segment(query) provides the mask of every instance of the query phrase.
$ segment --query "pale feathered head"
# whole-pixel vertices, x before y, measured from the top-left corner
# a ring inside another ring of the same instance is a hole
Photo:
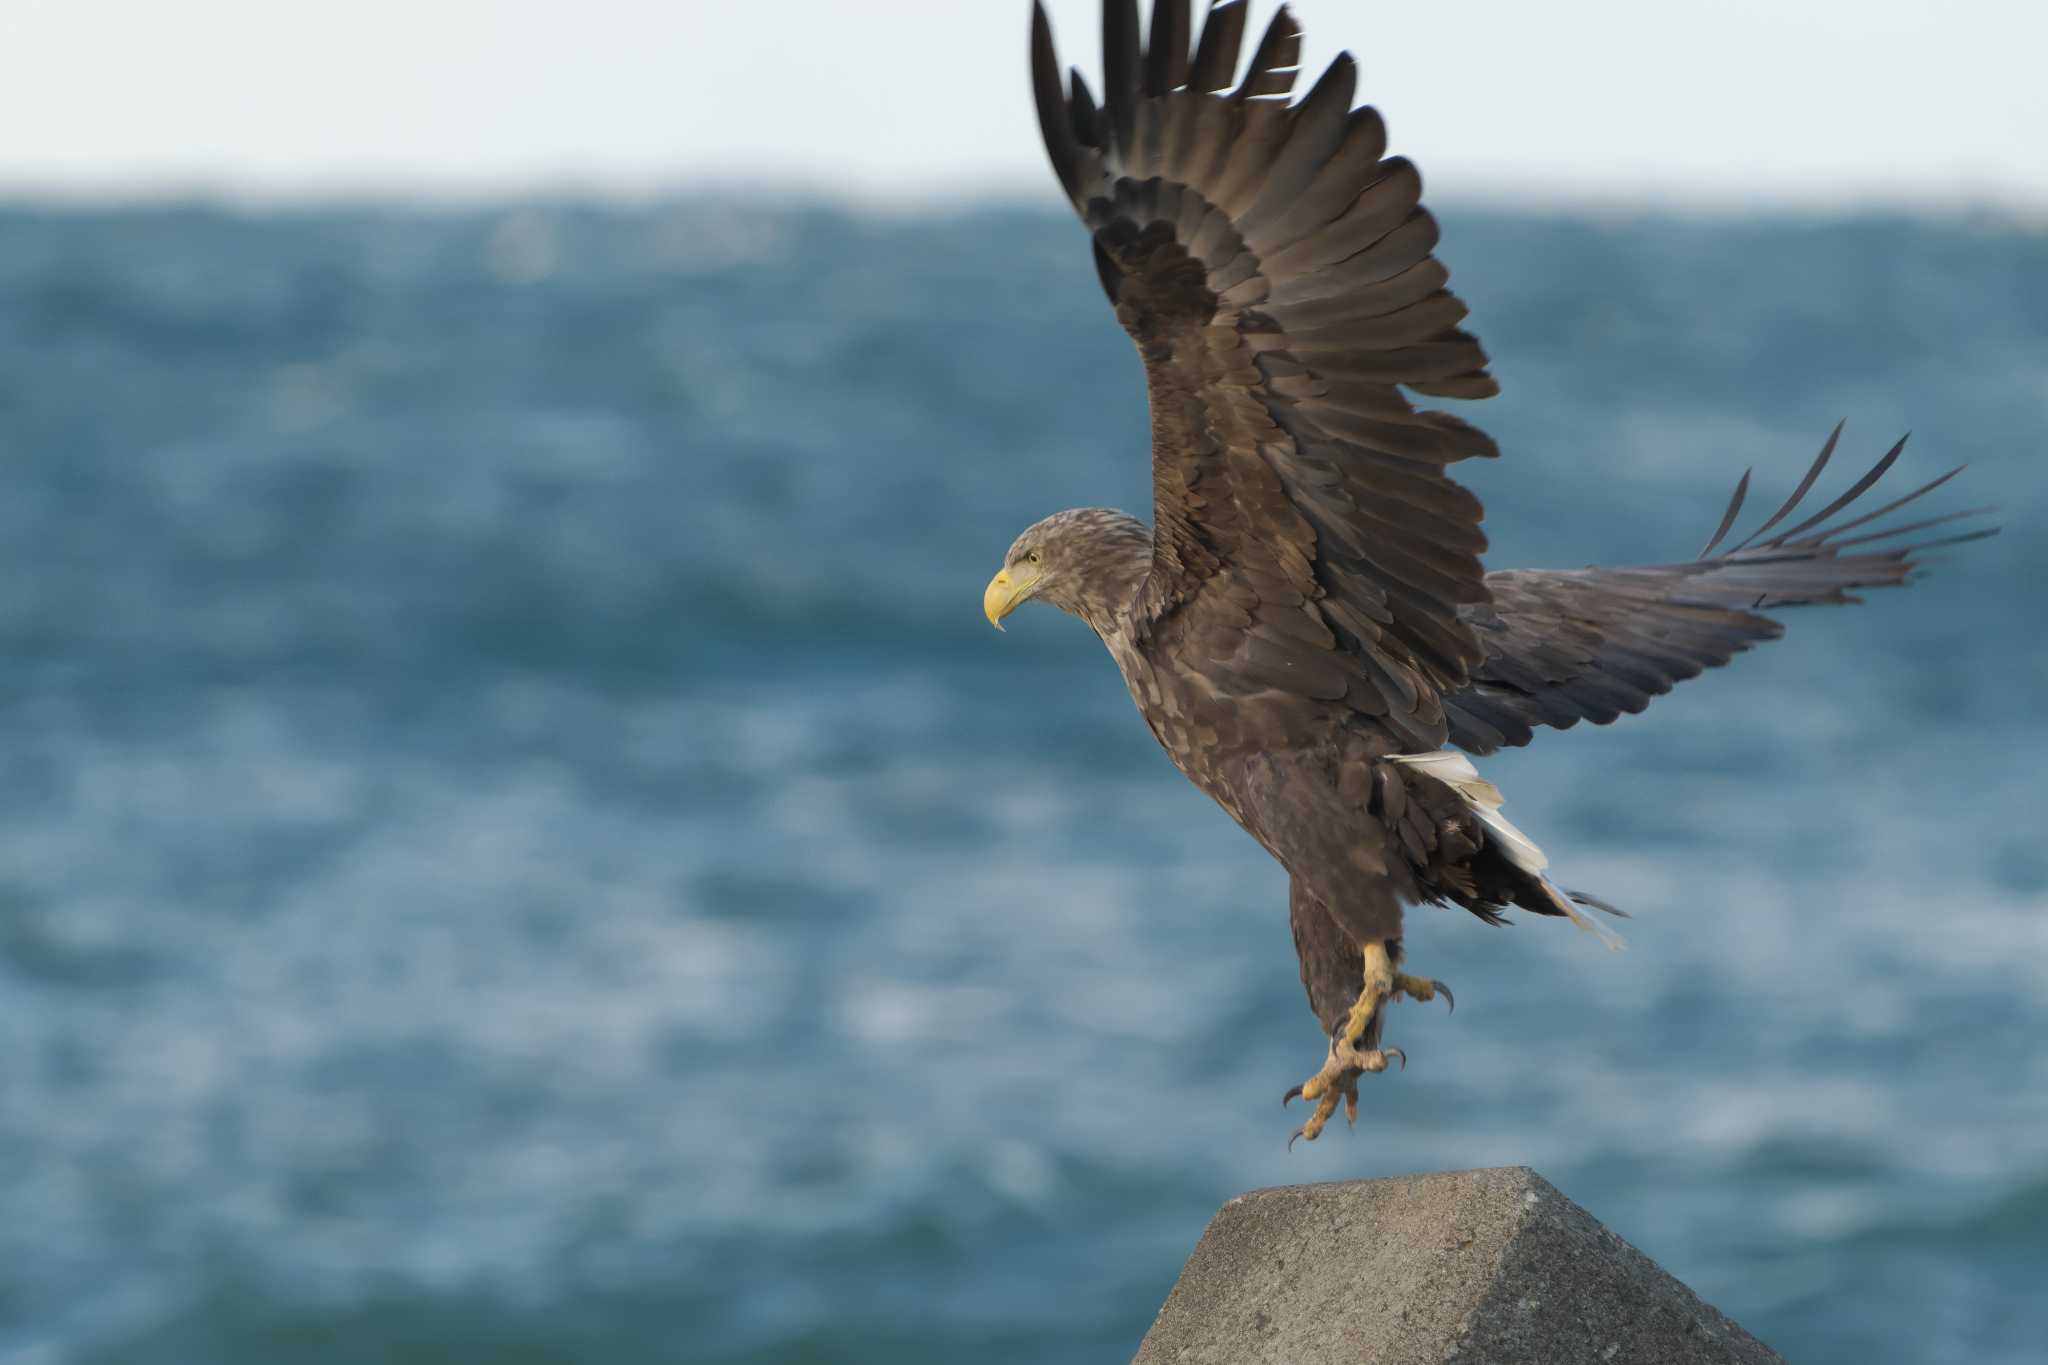
[[[1083,619],[1100,632],[1128,603],[1129,596],[1151,559],[1151,533],[1143,522],[1111,509],[1091,508],[1062,511],[1035,524],[1021,534],[1006,553],[1003,567],[993,578],[984,593],[984,614],[1000,630],[1003,618],[1027,600],[1040,599]]]

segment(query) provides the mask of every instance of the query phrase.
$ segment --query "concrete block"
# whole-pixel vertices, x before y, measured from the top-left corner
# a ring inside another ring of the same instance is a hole
[[[1214,1217],[1138,1351],[1135,1365],[1446,1365],[1762,1365],[1782,1359],[1527,1168],[1514,1167],[1258,1190],[1233,1199]]]

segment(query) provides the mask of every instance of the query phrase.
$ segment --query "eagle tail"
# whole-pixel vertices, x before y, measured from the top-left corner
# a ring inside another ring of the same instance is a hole
[[[1393,756],[1392,761],[1423,773],[1456,791],[1487,836],[1487,846],[1510,871],[1514,903],[1539,913],[1563,916],[1613,950],[1626,946],[1620,935],[1579,910],[1581,905],[1624,919],[1628,914],[1595,896],[1560,888],[1548,875],[1549,860],[1539,846],[1501,813],[1504,801],[1497,787],[1482,778],[1465,755],[1450,749],[1423,754]]]

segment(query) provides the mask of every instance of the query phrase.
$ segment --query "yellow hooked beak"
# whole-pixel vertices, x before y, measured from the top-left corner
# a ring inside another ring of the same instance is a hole
[[[984,592],[984,611],[990,623],[999,630],[1003,629],[1000,621],[1029,597],[1039,581],[1039,573],[1027,569],[1015,578],[1007,568],[995,574]]]

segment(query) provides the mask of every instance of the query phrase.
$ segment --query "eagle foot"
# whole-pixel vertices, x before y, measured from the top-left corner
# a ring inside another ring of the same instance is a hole
[[[1298,1097],[1316,1102],[1316,1108],[1289,1141],[1289,1148],[1298,1139],[1314,1141],[1334,1114],[1341,1098],[1348,1121],[1355,1124],[1358,1111],[1357,1081],[1362,1074],[1383,1072],[1394,1059],[1405,1069],[1406,1055],[1400,1048],[1361,1048],[1340,1036],[1332,1040],[1328,1057],[1317,1074],[1289,1090],[1283,1098],[1283,1107]]]
[[[1398,946],[1390,953],[1386,943],[1370,942],[1362,945],[1363,977],[1361,993],[1343,1023],[1331,1038],[1329,1055],[1319,1072],[1285,1094],[1283,1106],[1297,1097],[1316,1102],[1316,1108],[1291,1140],[1315,1140],[1333,1115],[1341,1098],[1348,1122],[1355,1123],[1358,1111],[1357,1080],[1361,1074],[1384,1072],[1391,1059],[1398,1059],[1405,1071],[1406,1054],[1399,1048],[1377,1046],[1383,1004],[1401,995],[1424,1003],[1441,994],[1453,1011],[1456,1003],[1450,989],[1441,981],[1413,976],[1393,970]]]

